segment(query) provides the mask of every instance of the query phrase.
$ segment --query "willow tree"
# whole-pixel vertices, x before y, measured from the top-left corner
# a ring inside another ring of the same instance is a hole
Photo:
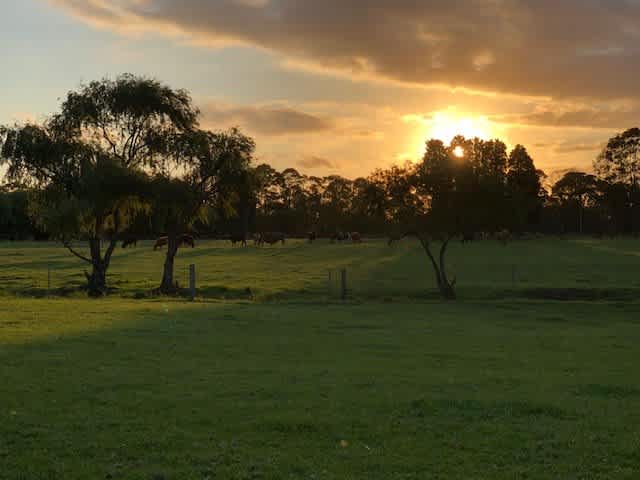
[[[106,275],[116,244],[128,228],[134,211],[142,207],[143,174],[166,169],[172,157],[168,155],[167,140],[197,127],[198,112],[186,91],[174,90],[158,81],[126,74],[113,80],[105,79],[84,85],[77,90],[68,93],[59,111],[41,124],[16,125],[2,128],[2,161],[7,164],[7,179],[37,187],[40,193],[34,197],[33,211],[46,231],[59,238],[71,253],[91,265],[91,274],[87,274],[89,295],[100,296],[106,292]],[[88,253],[72,244],[80,240],[88,240]]]
[[[156,225],[167,237],[167,245],[162,278],[158,291],[163,294],[174,294],[179,289],[174,280],[174,263],[184,235],[189,234],[196,222],[206,222],[212,219],[211,212],[229,216],[235,213],[234,207],[237,203],[239,196],[247,186],[243,179],[251,178],[247,175],[256,145],[253,140],[236,129],[222,132],[213,132],[201,130],[193,130],[177,136],[172,140],[172,158],[177,168],[163,171],[154,177],[153,188],[155,197],[153,215]]]

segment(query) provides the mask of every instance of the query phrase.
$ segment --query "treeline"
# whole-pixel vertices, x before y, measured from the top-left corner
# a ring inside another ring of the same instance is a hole
[[[354,180],[335,175],[321,177],[306,175],[292,168],[279,171],[264,163],[250,169],[254,189],[249,196],[234,204],[236,216],[218,216],[217,220],[196,221],[192,231],[201,237],[222,238],[232,235],[250,235],[255,232],[278,231],[302,238],[312,231],[321,236],[329,236],[339,231],[355,231],[374,236],[386,236],[400,233],[410,223],[411,215],[425,208],[415,186],[419,165],[394,166]],[[545,174],[528,162],[526,168],[518,174],[523,179],[515,183],[516,165],[513,151],[510,167],[505,145],[498,141],[466,140],[458,137],[453,143],[472,145],[470,152],[477,152],[480,145],[498,154],[494,181],[495,185],[487,185],[496,198],[482,200],[495,223],[488,230],[505,228],[514,233],[533,232],[552,234],[583,234],[605,236],[638,234],[640,230],[640,192],[635,183],[608,181],[595,175],[577,171],[569,171],[552,185],[544,187]],[[29,190],[0,190],[0,240],[48,240],[50,236],[29,213]],[[139,239],[153,239],[164,233],[157,223],[141,214],[129,231]],[[481,170],[482,160],[475,159],[478,178],[487,177]],[[472,191],[476,201],[485,195]],[[528,194],[520,189],[529,183]],[[486,186],[477,185],[481,192]]]

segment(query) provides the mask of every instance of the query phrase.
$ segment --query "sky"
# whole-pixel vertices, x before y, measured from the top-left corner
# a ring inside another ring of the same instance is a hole
[[[339,174],[350,177],[365,176],[375,169],[420,159],[426,139],[433,137],[448,141],[456,133],[488,139],[498,137],[510,145],[525,144],[538,166],[552,176],[567,169],[587,170],[610,136],[640,123],[640,93],[636,82],[640,71],[640,0],[5,0],[0,18],[0,124],[43,120],[56,110],[67,92],[86,82],[127,72],[154,77],[176,88],[187,88],[202,111],[202,126],[215,130],[237,126],[257,140],[257,160],[281,168],[292,167],[313,175]]]

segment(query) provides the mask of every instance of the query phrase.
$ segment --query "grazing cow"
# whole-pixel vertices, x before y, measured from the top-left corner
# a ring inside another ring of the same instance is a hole
[[[392,246],[393,244],[401,241],[406,235],[407,234],[392,233],[394,234],[389,235],[388,244],[388,246]]]
[[[511,239],[512,238],[511,234],[508,230],[504,229],[502,230],[501,230],[495,234],[495,239],[502,243],[503,245],[507,245],[507,244]]]
[[[182,236],[181,234],[179,245],[182,246],[188,246],[192,248],[195,248],[195,240],[193,236],[187,234],[183,234]]]
[[[338,232],[337,232],[331,236],[331,243],[340,242],[345,241],[349,239],[349,234],[340,231]]]
[[[307,235],[308,241],[309,243],[313,243],[317,238],[317,233],[314,231],[309,231]]]
[[[137,241],[139,241],[135,238],[131,237],[132,238],[127,238],[123,240],[121,248],[125,249],[131,246],[136,247],[137,245]]]
[[[471,242],[472,242],[475,240],[475,236],[473,232],[463,232],[461,238],[461,243],[464,244]]]
[[[179,246],[189,246],[193,249],[195,246],[195,240],[193,236],[186,234],[182,234],[179,239]],[[164,236],[157,239],[154,245],[153,250],[155,251],[167,245],[168,243],[168,236]]]
[[[164,236],[158,238],[155,243],[153,249],[155,251],[167,245],[168,243],[168,237]]]
[[[261,234],[259,244],[262,245],[266,244],[273,245],[279,242],[281,242],[284,246],[285,242],[285,237],[284,233],[278,232],[265,232]]]
[[[262,237],[262,234],[260,233],[254,233],[252,237],[255,246],[260,246]]]
[[[360,233],[358,232],[351,232],[350,235],[350,237],[353,243],[362,243],[362,237]]]
[[[231,235],[230,240],[233,246],[234,246],[238,243],[245,247],[247,246],[247,235],[245,234],[235,234]]]

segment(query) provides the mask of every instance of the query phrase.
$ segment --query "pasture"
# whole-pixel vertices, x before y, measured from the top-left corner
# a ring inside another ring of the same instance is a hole
[[[361,244],[332,244],[323,239],[311,245],[303,240],[288,240],[286,244],[260,248],[232,246],[228,241],[199,241],[196,248],[182,248],[176,259],[175,275],[182,286],[187,284],[187,266],[196,263],[200,297],[207,299],[237,299],[314,301],[325,300],[329,293],[328,282],[329,270],[335,275],[339,269],[346,268],[351,296],[353,300],[421,299],[434,297],[435,281],[427,258],[417,240],[407,239],[389,248],[384,240],[368,240]],[[640,289],[640,240],[624,238],[610,240],[546,238],[542,239],[515,241],[505,246],[495,241],[483,241],[464,245],[453,241],[447,256],[448,272],[457,278],[457,287],[461,298],[491,299],[517,296],[551,298],[576,295],[616,298],[635,298],[635,290]],[[56,243],[7,243],[0,243],[0,294],[43,297],[47,288],[47,268],[51,267],[51,284],[54,295],[68,295],[85,282],[83,271],[87,266]],[[164,251],[153,251],[153,242],[145,241],[130,249],[116,249],[107,279],[118,296],[143,296],[160,283]]]
[[[163,256],[146,245],[116,253],[110,280],[118,289],[106,300],[89,300],[69,289],[81,282],[82,265],[54,244],[3,244],[0,249],[0,479],[345,479],[557,479],[633,479],[640,475],[640,378],[636,372],[640,340],[640,277],[640,240],[543,239],[515,242],[505,247],[493,242],[452,246],[449,263],[458,280],[460,302],[446,303],[433,299],[433,276],[418,245],[410,240],[390,248],[382,240],[356,245],[305,244],[302,240],[264,249],[234,247],[213,240],[180,252],[177,273],[190,263],[198,265],[199,296],[195,302],[143,296],[158,283]],[[327,295],[327,270],[347,267],[352,297],[341,303]],[[52,265],[55,290],[48,299],[43,295],[47,265]]]

